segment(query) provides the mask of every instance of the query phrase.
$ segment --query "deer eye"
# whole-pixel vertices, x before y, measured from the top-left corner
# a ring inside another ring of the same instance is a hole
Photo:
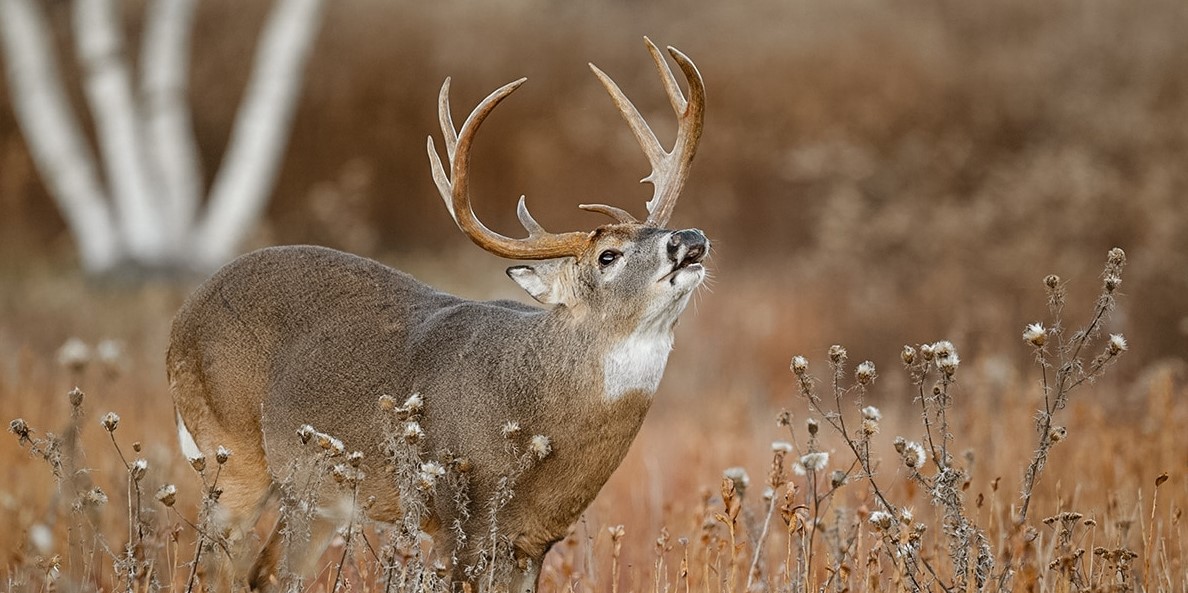
[[[605,268],[613,263],[622,256],[621,252],[611,249],[609,249],[602,252],[599,256],[598,260],[601,267]]]

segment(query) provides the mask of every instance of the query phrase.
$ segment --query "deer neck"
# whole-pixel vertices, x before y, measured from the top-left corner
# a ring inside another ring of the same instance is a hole
[[[657,389],[664,372],[668,357],[673,345],[673,322],[645,323],[636,322],[624,323],[582,316],[581,320],[570,318],[569,323],[576,323],[578,332],[596,336],[591,342],[593,347],[589,359],[593,366],[591,373],[594,385],[602,388],[593,396],[602,403],[616,403],[629,396],[641,396],[649,400]]]

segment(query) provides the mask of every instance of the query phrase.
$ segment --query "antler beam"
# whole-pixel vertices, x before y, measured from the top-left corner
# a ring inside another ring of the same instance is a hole
[[[683,72],[689,85],[689,99],[684,97],[676,80],[659,49],[649,38],[645,37],[645,44],[655,63],[674,111],[678,118],[677,138],[671,151],[666,151],[639,112],[614,81],[594,64],[589,66],[604,86],[640,144],[652,167],[651,173],[640,181],[653,184],[654,190],[653,197],[647,204],[649,215],[644,225],[656,227],[664,227],[670,218],[681,190],[688,176],[690,167],[698,146],[704,123],[705,89],[703,79],[693,62],[678,50],[670,46],[666,48]]]

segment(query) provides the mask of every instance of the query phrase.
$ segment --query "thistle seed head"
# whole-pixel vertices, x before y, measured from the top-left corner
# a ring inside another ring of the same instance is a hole
[[[354,451],[348,455],[347,460],[352,468],[357,468],[361,465],[364,455],[361,451]]]
[[[869,517],[869,522],[877,529],[881,531],[886,531],[890,530],[893,524],[893,518],[891,514],[884,511],[873,511]]]
[[[231,455],[231,451],[224,446],[220,445],[217,449],[215,454],[216,462],[220,465],[225,464]]]
[[[1112,355],[1117,355],[1124,351],[1128,350],[1128,344],[1125,338],[1120,334],[1111,334],[1107,346],[1107,350]]]
[[[104,429],[110,433],[114,432],[117,428],[121,418],[115,412],[107,412],[101,419],[101,424],[104,428]]]
[[[790,443],[783,441],[776,441],[771,444],[772,451],[774,452],[787,454],[793,452],[793,447]]]
[[[815,472],[823,469],[828,465],[829,455],[827,452],[813,452],[802,456],[798,462],[806,469],[804,470]]]
[[[304,424],[297,430],[297,434],[302,444],[308,444],[318,433],[310,424]]]
[[[901,359],[905,365],[911,365],[915,360],[917,354],[915,348],[909,345],[905,345],[901,353]]]
[[[68,392],[68,396],[70,403],[73,408],[78,408],[82,403],[84,399],[84,392],[76,386]]]
[[[806,423],[808,432],[809,432],[810,436],[816,436],[819,431],[819,425],[817,421],[813,418],[809,418]]]
[[[518,422],[508,420],[501,428],[501,433],[504,439],[512,439],[520,433],[521,428]]]
[[[857,382],[862,385],[869,385],[876,377],[875,365],[870,361],[864,361],[857,366],[855,374]]]
[[[840,345],[832,345],[829,350],[828,355],[831,362],[836,365],[840,365],[846,361],[848,355],[846,349]]]
[[[148,467],[148,462],[142,458],[138,458],[131,464],[129,471],[134,482],[140,482],[147,471]]]
[[[922,444],[915,442],[907,442],[901,454],[903,458],[905,466],[909,468],[916,469],[922,468],[927,460],[926,453]]]
[[[796,355],[791,360],[790,369],[795,375],[800,376],[807,372],[808,362],[804,356]]]
[[[550,440],[547,436],[541,435],[534,435],[529,442],[528,449],[540,460],[545,459],[551,452],[551,445]]]
[[[1036,347],[1042,347],[1046,341],[1047,331],[1040,322],[1027,325],[1023,333],[1023,340],[1030,343]]]
[[[204,471],[206,467],[206,460],[205,455],[199,453],[198,455],[190,458],[188,460],[189,463],[194,470],[200,473]]]
[[[419,423],[415,422],[408,422],[404,424],[403,437],[406,442],[414,444],[419,442],[424,438],[425,434]]]
[[[22,418],[17,418],[10,421],[9,431],[17,436],[20,442],[29,441],[31,430],[26,421]]]
[[[90,347],[80,339],[76,337],[71,337],[58,349],[56,357],[59,365],[73,372],[82,372],[92,359],[92,353]]]
[[[873,406],[866,406],[861,411],[864,419],[869,420],[876,421],[876,422],[881,420],[881,411],[877,407]]]
[[[1062,279],[1059,276],[1054,274],[1049,274],[1044,279],[1044,283],[1046,287],[1050,290],[1054,290],[1058,288]]]
[[[393,411],[396,407],[396,400],[391,395],[386,394],[379,396],[378,401],[379,406],[382,411]]]
[[[177,489],[175,485],[171,484],[164,484],[157,492],[155,496],[157,500],[167,507],[171,507],[175,504],[176,500]]]

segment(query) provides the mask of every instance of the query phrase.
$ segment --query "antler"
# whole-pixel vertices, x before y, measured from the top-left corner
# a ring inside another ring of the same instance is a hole
[[[500,102],[526,81],[522,78],[499,88],[484,99],[467,118],[459,131],[455,130],[450,113],[449,92],[450,79],[446,78],[439,95],[439,117],[451,171],[448,178],[430,135],[427,145],[434,180],[449,212],[461,230],[474,242],[485,250],[505,258],[527,260],[547,259],[579,255],[588,243],[588,233],[578,232],[558,234],[548,233],[531,217],[522,195],[517,206],[517,217],[529,234],[526,239],[513,239],[490,230],[472,212],[469,193],[469,174],[470,152],[474,137],[483,121]]]
[[[688,174],[703,129],[705,93],[704,83],[696,67],[688,57],[670,45],[667,49],[684,74],[688,82],[690,95],[688,100],[684,97],[674,76],[656,45],[645,36],[645,43],[654,61],[678,120],[677,138],[671,151],[665,151],[651,129],[638,111],[613,80],[591,63],[590,67],[606,89],[631,129],[652,166],[652,172],[640,181],[654,185],[653,198],[646,203],[649,215],[644,225],[661,228],[667,224]],[[603,212],[623,222],[635,222],[634,218],[617,208],[613,214],[606,206],[586,208]],[[624,214],[632,220],[628,221],[619,217]]]

